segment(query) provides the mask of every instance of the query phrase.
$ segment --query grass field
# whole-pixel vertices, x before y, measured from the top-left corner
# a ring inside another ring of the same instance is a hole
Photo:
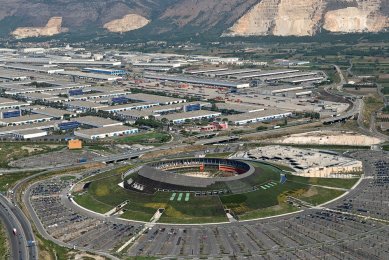
[[[327,178],[309,178],[291,175],[287,175],[287,177],[288,181],[301,183],[309,185],[309,184],[314,185],[326,186],[330,187],[341,188],[350,189],[358,180],[358,178],[347,179]]]
[[[225,214],[223,206],[217,196],[195,196],[194,197],[192,193],[188,202],[183,199],[180,201],[175,200],[173,201],[169,201],[167,205],[164,213],[161,218],[159,222],[168,223],[204,223],[223,222],[227,222],[228,220]]]
[[[14,160],[33,155],[39,154],[46,153],[59,150],[66,146],[60,145],[42,145],[38,144],[34,145],[35,144],[13,143],[0,143],[0,168],[7,168],[10,161]]]
[[[389,151],[389,145],[385,145],[384,147],[383,145],[383,150],[388,151]]]
[[[252,211],[241,215],[239,217],[240,220],[248,220],[257,218],[261,218],[288,213],[298,211],[299,209],[290,205],[285,203],[284,203],[279,204],[279,205],[261,209]]]
[[[344,191],[329,189],[327,189],[319,187],[311,187],[310,190],[314,195],[305,197],[304,195],[299,198],[313,205],[319,205],[325,202],[335,198],[338,197],[344,193]]]
[[[382,108],[384,104],[382,99],[379,97],[375,95],[370,95],[366,97],[364,97],[363,118],[363,123],[365,126],[369,126],[370,124],[370,116],[381,108]]]
[[[11,187],[18,181],[31,175],[38,173],[40,171],[35,171],[33,172],[21,172],[6,174],[0,175],[0,191],[3,192],[7,191],[10,187]]]
[[[10,255],[9,249],[9,243],[7,235],[2,222],[0,222],[0,259],[3,260],[9,259]]]
[[[149,133],[145,133],[134,135],[124,137],[117,140],[119,143],[134,144],[136,143],[145,144],[164,143],[169,141],[171,138],[170,134],[165,133],[155,132],[151,132]]]

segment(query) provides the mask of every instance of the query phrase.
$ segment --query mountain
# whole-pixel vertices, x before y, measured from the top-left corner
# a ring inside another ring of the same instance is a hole
[[[259,36],[266,35],[289,36],[311,36],[324,31],[335,33],[378,32],[386,30],[389,25],[389,0],[383,0],[88,0],[0,0],[0,33],[20,38],[43,36],[51,36],[66,32],[77,35],[94,32],[101,34],[106,32],[117,33],[127,33],[136,32],[145,36],[157,36],[163,34],[168,34],[192,36],[197,34],[208,33],[226,36]]]

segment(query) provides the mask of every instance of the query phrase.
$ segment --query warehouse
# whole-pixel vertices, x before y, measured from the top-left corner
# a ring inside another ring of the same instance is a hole
[[[182,103],[186,102],[186,99],[171,97],[155,95],[140,93],[136,94],[130,94],[125,97],[132,101],[155,103],[157,103],[160,105],[168,105],[173,104]]]
[[[126,71],[124,70],[113,69],[97,68],[83,68],[83,71],[91,73],[103,74],[110,75],[122,76],[126,74]]]
[[[112,126],[99,128],[87,129],[76,131],[74,132],[75,136],[77,136],[81,138],[92,140],[101,139],[110,137],[114,137],[126,135],[134,134],[138,133],[138,129],[130,127],[120,125],[118,126]]]
[[[240,80],[247,79],[264,77],[268,76],[272,76],[285,74],[299,72],[299,70],[292,69],[290,70],[282,70],[264,71],[256,73],[241,74],[234,76],[230,77]]]
[[[64,72],[59,72],[56,74],[72,77],[82,79],[92,80],[99,81],[113,81],[122,80],[122,77],[113,75],[106,75],[94,73],[88,73],[76,71],[62,71]]]
[[[118,112],[118,116],[119,115],[123,118],[127,119],[129,121],[135,121],[142,118],[147,119],[152,115],[156,117],[160,115],[156,114],[153,114],[153,111],[145,110],[128,110],[126,111]]]
[[[43,137],[48,135],[47,131],[45,131],[37,129],[31,129],[27,130],[23,130],[17,131],[14,133],[13,134],[16,138],[21,139],[27,140],[28,139]]]
[[[0,109],[10,109],[17,108],[25,106],[29,106],[30,105],[29,103],[17,101],[12,99],[4,98],[0,97]]]
[[[187,122],[185,121],[198,120],[209,119],[217,117],[221,115],[221,113],[212,111],[200,110],[196,111],[194,111],[181,113],[167,114],[169,115],[160,116],[159,119],[161,119],[166,118],[166,119],[174,124],[181,124]]]
[[[21,110],[17,109],[3,109],[5,110],[0,110],[0,119],[4,119],[8,118],[19,117],[21,116]]]
[[[36,66],[20,64],[8,64],[3,66],[6,68],[25,71],[30,71],[40,73],[54,74],[55,73],[62,72],[65,70],[62,68],[60,68],[56,66]]]
[[[49,107],[43,107],[45,108],[36,109],[31,111],[32,113],[37,114],[43,115],[50,116],[55,119],[64,119],[65,116],[74,117],[75,115],[75,113],[64,110],[57,109]]]
[[[170,68],[178,68],[184,65],[185,64],[179,63],[147,63],[149,62],[144,63],[140,62],[141,63],[133,63],[132,65],[135,67],[153,67]]]
[[[230,102],[228,103],[216,103],[216,107],[220,110],[225,111],[235,111],[243,113],[249,112],[253,112],[262,111],[265,109],[263,106],[253,105],[248,104],[234,103]]]
[[[84,112],[90,110],[96,110],[106,108],[109,106],[98,103],[87,101],[71,101],[69,102],[64,103],[68,108],[73,109],[84,111]]]
[[[250,73],[259,72],[263,70],[259,69],[238,69],[236,70],[229,70],[221,72],[213,73],[209,73],[208,76],[215,77],[228,77],[234,75]]]
[[[208,68],[210,69],[194,70],[185,70],[184,73],[193,75],[196,74],[203,74],[213,72],[227,71],[229,69],[227,68]]]
[[[201,108],[207,105],[209,105],[209,103],[201,102],[190,102],[188,103],[184,103],[168,105],[153,107],[147,110],[153,111],[151,112],[154,114],[162,114],[179,111],[181,110],[187,112],[197,110],[201,110]]]
[[[79,123],[81,123],[80,124],[98,128],[102,128],[106,127],[117,126],[123,125],[123,123],[118,121],[112,120],[112,119],[94,116],[84,116],[86,117],[81,117],[73,119],[71,120]]]
[[[133,103],[118,105],[111,106],[100,109],[100,110],[108,112],[114,113],[131,110],[137,110],[150,108],[156,106],[158,106],[158,103],[140,102],[138,103]]]
[[[246,83],[227,81],[218,81],[210,79],[205,79],[195,78],[176,76],[154,75],[149,74],[144,76],[144,78],[162,81],[167,81],[185,83],[202,86],[208,86],[223,87],[235,89],[246,88],[250,87],[250,83]]]
[[[47,130],[56,128],[56,126],[61,122],[59,121],[46,121],[44,122],[40,122],[32,124],[28,124],[13,126],[0,127],[0,135],[5,135],[14,133],[19,131],[26,130],[36,129]]]
[[[17,117],[2,119],[0,121],[0,125],[5,126],[16,125],[31,124],[39,122],[49,121],[53,118],[49,116],[48,116],[33,114],[32,115],[28,115]]]
[[[243,125],[251,123],[255,123],[269,121],[278,120],[287,117],[291,116],[293,114],[290,112],[282,112],[279,110],[268,109],[270,110],[265,110],[261,111],[248,113],[238,114],[230,116],[227,116],[228,120],[229,121],[236,125]]]

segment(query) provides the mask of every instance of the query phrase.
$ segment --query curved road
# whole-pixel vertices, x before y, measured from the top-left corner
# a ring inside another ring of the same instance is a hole
[[[26,231],[23,224],[23,220],[20,220],[20,216],[16,211],[15,206],[10,202],[2,195],[0,195],[0,216],[9,235],[9,238],[11,250],[11,259],[18,260],[32,259],[36,259],[35,249],[34,251],[35,246],[28,247],[27,241],[29,236],[28,231]],[[13,232],[13,229],[16,229],[16,236]]]

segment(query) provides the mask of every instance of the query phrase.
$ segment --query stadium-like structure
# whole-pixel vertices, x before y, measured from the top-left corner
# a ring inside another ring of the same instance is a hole
[[[251,176],[255,172],[255,168],[248,163],[236,160],[216,158],[187,158],[183,159],[178,159],[155,162],[138,167],[127,172],[122,176],[124,188],[141,192],[149,193],[153,193],[157,191],[178,191],[195,192],[201,194],[220,194],[234,192],[233,183],[243,181]]]

